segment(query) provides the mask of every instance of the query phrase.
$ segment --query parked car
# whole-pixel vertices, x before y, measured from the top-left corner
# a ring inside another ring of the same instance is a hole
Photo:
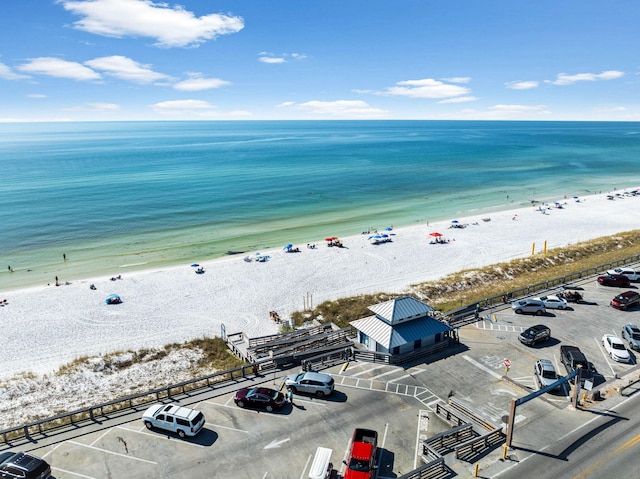
[[[318,397],[324,397],[333,393],[335,380],[330,375],[312,371],[311,371],[288,375],[285,378],[285,386],[292,389],[294,393],[303,393],[312,394]]]
[[[621,334],[623,339],[627,340],[630,348],[640,351],[640,328],[633,324],[627,324],[622,328],[622,332]]]
[[[568,307],[567,301],[564,299],[554,295],[545,296],[539,297],[534,299],[542,301],[546,309],[557,309],[562,310]]]
[[[12,452],[8,451],[0,454],[0,477],[10,479],[18,478],[25,479],[46,479],[51,478],[51,467],[45,460],[27,453],[21,452]]]
[[[629,280],[633,282],[640,281],[640,273],[635,270],[636,269],[624,267],[620,267],[615,269],[607,271],[607,274],[618,274],[628,276]]]
[[[519,341],[525,345],[532,346],[539,342],[549,340],[551,336],[550,328],[544,325],[540,324],[528,328],[524,331],[518,336]]]
[[[550,385],[558,380],[558,376],[553,364],[550,360],[546,359],[541,359],[535,362],[534,369],[534,374],[541,389]],[[554,390],[560,389],[561,385],[558,385]]]
[[[148,408],[143,414],[142,418],[143,422],[148,429],[158,428],[176,433],[179,437],[194,436],[198,434],[205,424],[205,417],[201,412],[185,407],[173,404],[168,405],[162,404],[156,404]]]
[[[271,412],[274,410],[282,408],[286,402],[284,394],[278,391],[269,388],[261,387],[255,387],[253,388],[243,388],[237,391],[234,396],[234,401],[236,405],[242,408],[248,407],[261,408]]]
[[[599,276],[597,279],[598,283],[605,286],[628,287],[630,286],[630,281],[628,277],[624,275],[620,274],[608,274],[603,276]]]
[[[602,343],[605,349],[612,359],[619,362],[630,362],[630,356],[629,352],[624,345],[623,341],[615,335],[611,334],[605,334],[602,339]]]
[[[640,293],[633,291],[627,291],[616,296],[611,300],[610,305],[611,306],[617,309],[626,310],[639,304],[640,304]]]
[[[513,311],[518,314],[528,313],[531,314],[541,315],[547,313],[543,302],[538,299],[524,299],[522,300],[514,301],[511,306]]]
[[[586,357],[578,347],[570,345],[561,345],[560,352],[561,361],[565,367],[567,373],[571,373],[580,368],[581,383],[584,383],[585,380],[593,378],[593,371]],[[570,382],[575,383],[575,378],[572,378]]]

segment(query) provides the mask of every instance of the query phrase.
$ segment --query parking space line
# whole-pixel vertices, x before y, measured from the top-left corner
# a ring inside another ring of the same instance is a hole
[[[87,479],[97,479],[92,476],[88,476],[63,469],[56,467],[52,466],[52,470],[57,471],[63,472],[63,473],[72,475],[80,477]]]
[[[205,423],[205,424],[212,427],[220,429],[224,429],[243,433],[249,433],[249,431],[230,427],[208,422]]]
[[[384,368],[387,366],[385,365],[380,365],[375,367],[369,368],[362,368],[364,369],[360,372],[351,374],[350,376],[354,376],[357,377],[357,376],[369,373],[378,369]],[[366,366],[363,364],[359,366]]]
[[[139,430],[135,430],[130,428],[119,425],[114,427],[138,434],[145,435],[151,437],[167,440],[167,438],[172,439],[174,438],[166,433],[162,432],[158,434],[152,432],[148,432],[147,428],[144,426]],[[187,441],[182,442],[187,445],[196,447],[205,448],[205,446]],[[87,447],[92,447],[91,445]]]
[[[486,372],[494,377],[498,379],[502,379],[501,375],[498,374],[481,364],[476,361],[468,356],[464,355],[463,358],[480,369]]]
[[[594,338],[595,343],[596,341],[597,346],[602,354],[613,375],[615,376],[616,374],[611,363],[610,363],[605,350],[604,349],[600,341],[595,337]]]
[[[407,374],[398,378],[391,379],[390,382],[394,382],[399,381],[412,377],[412,375],[411,374]]]
[[[152,461],[124,454],[93,446],[84,444],[74,441],[66,441],[70,444],[73,444],[78,446],[96,450],[104,453],[126,458],[134,460],[151,464],[157,465],[157,462]]]
[[[376,379],[392,374],[396,374],[397,372],[397,370],[393,369],[391,370],[373,377],[370,379]]]
[[[91,444],[93,446],[94,444],[100,440],[110,432],[110,431],[108,428],[104,433],[94,440]]]

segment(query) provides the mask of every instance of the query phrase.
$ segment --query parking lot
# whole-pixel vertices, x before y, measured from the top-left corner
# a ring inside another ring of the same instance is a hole
[[[317,446],[333,449],[334,478],[343,468],[342,463],[351,434],[355,426],[378,430],[380,448],[378,478],[399,477],[420,465],[421,440],[446,428],[432,413],[436,404],[453,395],[495,424],[504,423],[512,399],[537,390],[532,368],[536,360],[542,358],[551,360],[560,374],[566,374],[559,353],[561,343],[578,346],[597,370],[596,385],[627,373],[636,366],[636,352],[630,364],[617,363],[606,354],[601,342],[603,334],[619,334],[624,323],[640,323],[640,310],[620,311],[609,307],[609,300],[623,289],[600,286],[593,280],[576,286],[581,287],[585,302],[563,311],[553,310],[544,316],[516,315],[508,305],[481,318],[479,322],[459,329],[460,344],[439,359],[402,368],[380,364],[357,362],[325,369],[336,381],[336,393],[325,399],[296,395],[293,406],[287,404],[282,411],[272,413],[240,408],[233,403],[233,390],[245,385],[203,392],[181,400],[181,404],[202,410],[207,420],[204,430],[194,438],[180,439],[176,436],[146,429],[140,419],[141,411],[58,435],[38,439],[37,443],[14,444],[14,449],[31,451],[50,462],[55,478],[191,478],[198,477],[235,478],[306,478]],[[517,409],[516,434],[525,435],[528,427],[533,442],[562,434],[554,429],[560,423],[564,429],[577,426],[586,419],[570,407],[569,390],[547,394]],[[516,337],[527,327],[542,323],[551,329],[552,340],[531,347],[523,346]],[[285,373],[280,372],[250,382],[278,389]],[[457,463],[448,458],[448,464],[459,470],[471,471],[473,464]],[[510,369],[506,371],[504,358],[510,360]],[[543,430],[542,439],[535,437]]]

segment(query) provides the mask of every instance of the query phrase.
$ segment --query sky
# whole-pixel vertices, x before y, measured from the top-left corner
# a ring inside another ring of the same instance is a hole
[[[640,121],[640,2],[619,0],[180,0],[7,0],[0,3],[0,121],[231,120],[397,119],[456,120],[541,120]]]

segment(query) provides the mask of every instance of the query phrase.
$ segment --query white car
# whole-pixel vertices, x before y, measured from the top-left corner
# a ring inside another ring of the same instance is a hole
[[[151,406],[143,413],[142,420],[147,429],[159,428],[175,433],[182,438],[186,436],[195,436],[200,432],[205,423],[205,417],[201,412],[185,407],[174,404],[156,404]]]
[[[567,301],[554,295],[547,296],[543,296],[535,299],[542,301],[546,309],[556,309],[563,310],[568,307]]]
[[[635,282],[640,281],[640,274],[635,269],[626,267],[618,267],[618,268],[607,271],[607,274],[618,274],[623,275],[628,277],[630,281]]]
[[[602,339],[603,346],[612,359],[619,362],[630,362],[630,354],[624,345],[621,339],[615,335],[611,334],[605,334]]]

